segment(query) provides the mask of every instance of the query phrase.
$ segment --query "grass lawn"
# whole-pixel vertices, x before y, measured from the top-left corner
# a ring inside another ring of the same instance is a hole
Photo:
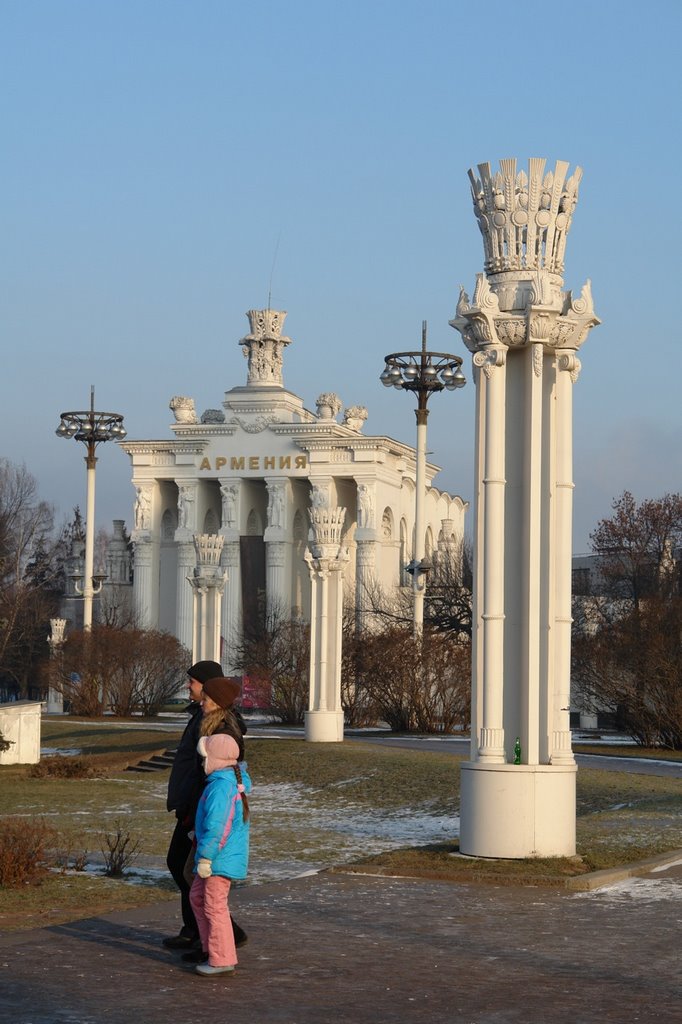
[[[565,876],[633,861],[682,846],[682,795],[679,780],[581,768],[578,773],[578,858],[519,861],[480,861],[456,857],[459,797],[459,757],[444,753],[415,751],[356,742],[344,744],[308,744],[299,739],[263,739],[247,736],[247,759],[254,782],[251,875],[253,881],[292,876],[312,867],[408,874],[462,881],[494,881],[498,883],[560,884]],[[142,859],[162,867],[174,819],[165,809],[168,771],[147,775],[121,771],[123,765],[175,745],[180,732],[141,721],[77,722],[63,718],[43,723],[43,747],[77,750],[96,768],[94,778],[31,778],[30,766],[0,766],[0,816],[20,816],[28,822],[41,818],[59,830],[62,859],[99,854],[104,839],[120,821],[141,844]],[[52,872],[43,882],[18,889],[0,888],[0,928],[32,927],[47,914],[51,923],[97,914],[158,899],[177,899],[169,877],[138,878],[138,884],[106,878],[101,874]]]

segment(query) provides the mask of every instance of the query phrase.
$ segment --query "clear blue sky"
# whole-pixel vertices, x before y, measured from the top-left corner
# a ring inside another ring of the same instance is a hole
[[[589,532],[626,487],[639,498],[681,489],[680,317],[675,311],[680,283],[680,49],[682,3],[658,0],[642,5],[578,0],[570,5],[432,2],[141,0],[0,0],[0,239],[3,428],[0,454],[26,464],[61,515],[86,500],[82,447],[54,436],[61,410],[86,408],[95,383],[97,408],[124,413],[130,438],[168,438],[173,394],[193,395],[198,409],[220,406],[225,389],[245,383],[246,364],[236,342],[247,330],[246,309],[266,306],[272,273],[272,307],[288,310],[285,384],[312,408],[320,391],[337,390],[345,404],[365,403],[371,412],[364,430],[414,442],[413,399],[380,386],[384,354],[419,346],[421,319],[429,321],[429,347],[466,355],[458,335],[448,327],[462,282],[470,293],[484,259],[465,172],[478,162],[543,155],[585,168],[568,245],[565,285],[578,290],[589,276],[602,326],[594,330],[580,353],[584,369],[575,391],[575,547],[586,551]],[[474,387],[433,398],[428,445],[443,470],[436,482],[470,500],[472,491]],[[97,478],[97,524],[131,518],[133,494],[127,457],[112,444],[102,448]]]

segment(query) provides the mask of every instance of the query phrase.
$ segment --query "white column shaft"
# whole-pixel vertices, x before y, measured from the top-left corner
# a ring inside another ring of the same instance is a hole
[[[573,382],[570,369],[575,366],[575,356],[568,355],[566,366],[562,366],[561,357],[557,359],[556,385],[556,512],[555,555],[555,614],[554,679],[552,715],[552,741],[551,764],[573,764],[574,758],[571,747],[570,714],[571,633],[572,619],[571,609],[572,587],[571,573],[572,541],[573,471],[572,430]]]
[[[481,373],[480,384],[485,390],[485,417],[483,499],[483,529],[486,554],[483,570],[482,618],[483,631],[482,724],[478,759],[502,764],[505,760],[503,722],[504,579],[505,443],[505,364],[498,367],[488,367],[489,375]]]
[[[539,726],[541,599],[547,595],[541,593],[542,572],[543,504],[542,498],[543,410],[542,378],[543,346],[538,344],[529,347],[521,356],[525,361],[524,376],[526,385],[525,424],[523,475],[522,522],[519,526],[522,540],[522,626],[520,679],[526,681],[521,690],[521,701],[519,729],[523,763],[539,764]]]
[[[193,592],[188,579],[192,574],[195,563],[195,555],[193,543],[179,542],[177,546],[177,574],[176,595],[177,601],[176,634],[181,643],[190,650],[192,645],[193,635]]]

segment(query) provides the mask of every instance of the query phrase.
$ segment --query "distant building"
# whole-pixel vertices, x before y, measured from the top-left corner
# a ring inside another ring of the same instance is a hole
[[[319,395],[316,414],[304,408],[302,400],[284,388],[282,376],[283,351],[292,341],[282,333],[285,313],[269,309],[249,311],[250,333],[240,341],[248,361],[247,382],[226,392],[220,406],[197,415],[192,398],[177,396],[171,400],[173,440],[127,440],[120,445],[131,458],[136,499],[132,539],[134,546],[134,609],[140,625],[170,630],[191,650],[193,592],[187,581],[196,563],[194,535],[221,534],[224,538],[221,563],[228,575],[222,609],[223,662],[229,671],[231,644],[240,636],[244,620],[262,613],[263,607],[308,619],[310,611],[310,579],[304,558],[309,532],[309,508],[343,506],[346,510],[343,542],[351,551],[346,583],[361,620],[373,580],[388,589],[409,583],[404,569],[411,557],[415,510],[415,449],[389,437],[362,434],[368,410],[360,406],[345,407],[333,391]],[[428,464],[425,537],[427,554],[461,544],[467,503],[430,485],[439,467]],[[333,354],[327,371],[333,373]]]

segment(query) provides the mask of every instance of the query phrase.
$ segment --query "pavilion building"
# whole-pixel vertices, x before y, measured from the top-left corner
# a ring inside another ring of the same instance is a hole
[[[371,619],[372,595],[378,585],[385,593],[411,582],[404,569],[411,559],[415,512],[416,449],[386,436],[368,436],[362,432],[368,410],[361,406],[344,408],[337,395],[329,391],[318,396],[316,414],[306,409],[299,397],[284,388],[282,375],[283,351],[292,341],[283,334],[285,311],[249,310],[250,331],[240,342],[248,361],[247,384],[226,391],[221,409],[208,409],[198,417],[192,398],[176,396],[171,401],[173,437],[166,440],[127,440],[120,445],[130,455],[136,496],[132,539],[134,547],[133,607],[140,626],[168,630],[192,650],[193,624],[193,589],[189,582],[196,565],[195,535],[222,535],[221,565],[226,574],[221,613],[222,660],[226,671],[233,670],[230,652],[246,621],[265,612],[310,619],[311,583],[305,556],[309,538],[311,509],[345,507],[343,545],[347,547],[346,598],[354,604],[359,626],[367,626]],[[426,480],[425,551],[432,559],[460,549],[467,503],[431,486],[439,467],[427,463]]]

